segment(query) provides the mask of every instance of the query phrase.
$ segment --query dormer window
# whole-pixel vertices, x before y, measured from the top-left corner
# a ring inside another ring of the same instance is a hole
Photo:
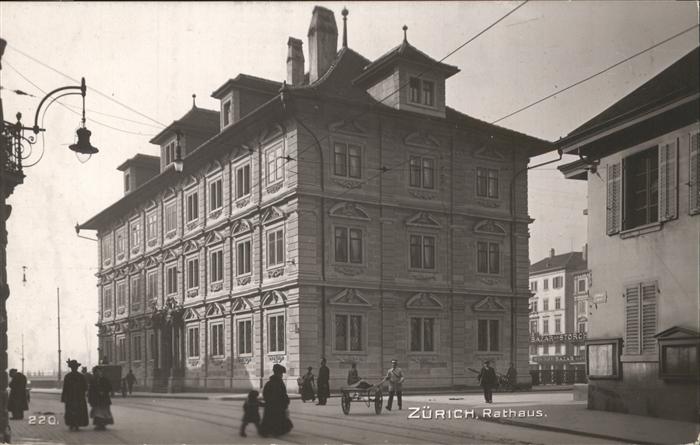
[[[409,82],[410,90],[410,102],[417,104],[429,106],[435,106],[435,86],[434,82],[429,81],[414,77],[411,77]]]
[[[130,189],[130,177],[129,173],[125,173],[124,178],[124,188],[125,192],[128,192]]]
[[[175,161],[175,146],[176,145],[175,141],[173,141],[165,146],[165,164],[166,166]]]
[[[231,109],[231,101],[229,100],[224,103],[222,112],[223,118],[223,127],[227,127],[230,123]]]

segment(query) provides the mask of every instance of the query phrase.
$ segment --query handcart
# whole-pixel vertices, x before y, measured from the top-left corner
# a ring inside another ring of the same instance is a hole
[[[341,407],[344,414],[348,415],[350,411],[351,402],[364,402],[368,408],[374,403],[375,414],[381,414],[382,408],[382,396],[381,383],[376,385],[371,384],[363,380],[361,380],[354,384],[346,386],[341,388]]]

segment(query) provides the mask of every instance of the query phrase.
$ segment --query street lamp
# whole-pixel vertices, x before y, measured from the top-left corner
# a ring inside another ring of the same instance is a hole
[[[22,162],[24,158],[24,147],[36,143],[36,135],[46,130],[38,126],[38,119],[42,108],[48,99],[52,98],[50,104],[62,97],[70,95],[81,95],[83,104],[81,125],[77,132],[78,141],[68,147],[78,154],[92,155],[99,150],[90,144],[91,133],[85,126],[85,104],[86,86],[84,77],[79,86],[72,85],[58,88],[50,92],[41,100],[35,114],[34,126],[26,128],[21,122],[21,113],[17,113],[17,122],[13,123],[5,121],[2,101],[0,97],[0,234],[0,418],[0,434],[6,443],[10,443],[11,433],[8,422],[7,403],[7,391],[8,377],[6,371],[8,362],[7,351],[7,316],[6,301],[10,294],[7,278],[7,259],[6,250],[8,238],[6,228],[6,221],[11,213],[11,206],[6,204],[6,200],[13,192],[16,186],[23,183],[24,176]],[[1,62],[7,42],[0,38],[0,71],[2,67]],[[24,135],[30,130],[34,135]]]

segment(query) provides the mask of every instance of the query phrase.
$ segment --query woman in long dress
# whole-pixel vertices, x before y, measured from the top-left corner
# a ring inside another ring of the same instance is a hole
[[[289,399],[282,376],[286,372],[286,368],[276,363],[273,367],[273,374],[263,388],[263,398],[265,403],[263,419],[260,428],[260,434],[264,437],[272,435],[276,437],[287,433],[292,430],[293,425],[288,416]]]
[[[107,425],[113,424],[114,422],[111,412],[111,399],[110,395],[113,390],[111,383],[103,374],[99,367],[92,368],[94,377],[88,392],[88,397],[91,407],[90,418],[91,416],[96,430],[105,430]]]
[[[302,378],[302,382],[301,395],[302,402],[306,402],[306,400],[310,400],[315,401],[315,380],[314,376],[312,372],[313,367],[308,367],[307,372]]]
[[[85,376],[77,371],[80,365],[76,360],[67,360],[68,365],[71,370],[64,378],[61,400],[65,405],[65,413],[64,418],[66,425],[68,425],[71,431],[78,431],[80,426],[88,426],[89,422],[87,406],[85,396],[88,386]]]

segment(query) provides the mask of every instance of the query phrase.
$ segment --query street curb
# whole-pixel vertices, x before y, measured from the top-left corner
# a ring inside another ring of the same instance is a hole
[[[647,445],[658,445],[658,442],[649,442],[614,436],[594,433],[583,431],[551,426],[511,420],[507,420],[502,418],[486,418],[482,417],[478,420],[513,426],[523,427],[532,429],[578,435],[607,440],[611,440],[634,444]]]

